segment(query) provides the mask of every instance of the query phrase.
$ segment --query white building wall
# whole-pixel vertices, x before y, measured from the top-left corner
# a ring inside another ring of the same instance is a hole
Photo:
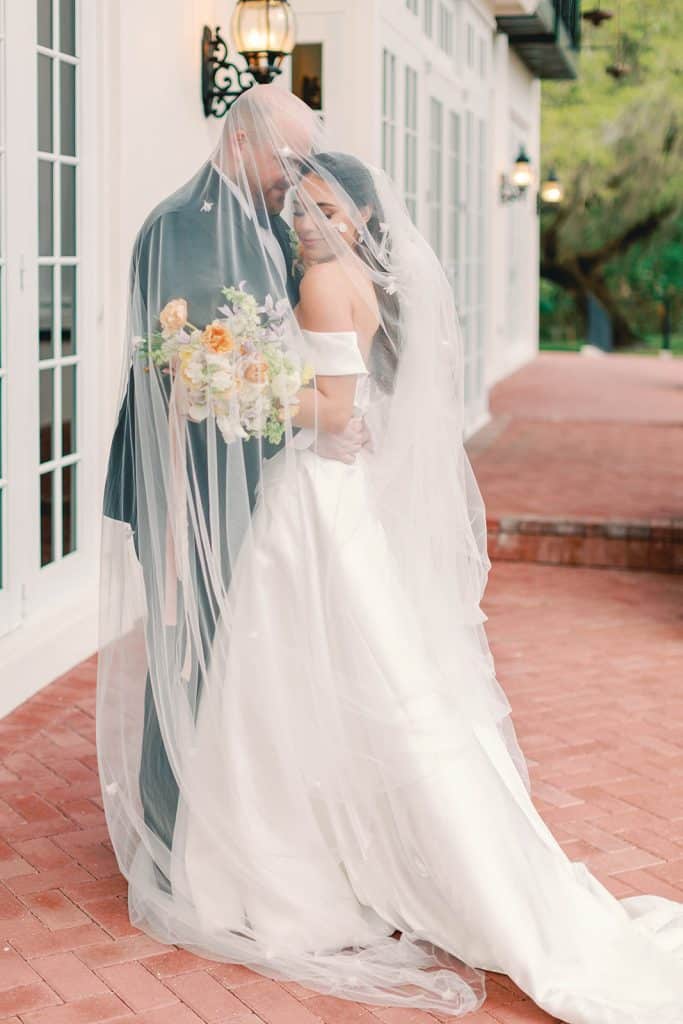
[[[494,38],[495,87],[493,97],[494,121],[494,147],[491,188],[494,211],[490,226],[490,289],[493,324],[488,340],[486,367],[487,391],[496,382],[530,360],[538,350],[539,241],[535,189],[531,187],[526,197],[508,204],[501,204],[498,197],[500,173],[510,169],[523,142],[537,176],[540,165],[540,81],[532,77],[510,46],[506,35],[500,34]]]
[[[97,610],[101,495],[108,449],[115,420],[122,361],[128,266],[132,242],[143,218],[158,200],[190,176],[207,155],[221,125],[214,119],[205,120],[200,103],[200,42],[203,23],[228,27],[230,7],[220,0],[113,0],[103,3],[81,0],[80,180],[79,235],[83,267],[81,299],[80,344],[87,373],[81,380],[77,419],[83,458],[78,543],[79,555],[35,572],[36,539],[26,545],[26,567],[13,557],[10,597],[15,611],[9,629],[0,629],[0,716],[97,649]],[[30,131],[35,120],[35,98],[20,112],[17,75],[35,68],[35,29],[26,4],[10,7],[8,46],[15,56],[7,74],[15,87],[14,118],[23,117]],[[17,212],[34,207],[33,161],[21,166],[10,152],[7,206]],[[19,277],[35,290],[32,265],[16,250],[8,260],[8,308],[15,323],[22,298]],[[26,509],[20,509],[6,534],[8,552],[14,557],[22,517],[30,523],[37,503],[32,496]],[[36,344],[33,307],[20,323],[27,352]],[[35,414],[29,401],[18,413],[31,429]],[[19,464],[7,487],[21,485]],[[8,363],[16,371],[18,344]],[[8,432],[15,443],[23,423]]]

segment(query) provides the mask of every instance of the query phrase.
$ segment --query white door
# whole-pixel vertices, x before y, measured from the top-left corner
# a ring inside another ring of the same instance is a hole
[[[93,242],[87,240],[84,225],[95,223],[87,201],[90,169],[86,125],[89,106],[82,56],[92,32],[93,4],[80,0],[28,0],[3,4],[0,0],[0,69],[4,107],[0,111],[0,208],[4,214],[0,234],[2,304],[0,366],[0,421],[2,462],[0,481],[0,635],[30,622],[45,612],[64,606],[94,572],[96,528],[94,501],[96,434],[94,411],[97,405],[94,333],[91,300],[94,279]]]

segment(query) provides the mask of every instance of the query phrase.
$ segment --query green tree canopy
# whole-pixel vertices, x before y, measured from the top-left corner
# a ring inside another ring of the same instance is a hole
[[[565,200],[559,208],[543,212],[541,224],[541,275],[571,292],[581,307],[590,292],[607,307],[613,321],[616,345],[627,345],[638,333],[638,317],[634,315],[634,297],[647,305],[665,283],[656,281],[658,269],[668,278],[677,262],[683,221],[683,4],[650,0],[614,0],[607,8],[616,16],[598,28],[583,20],[579,78],[571,82],[543,82],[542,133],[543,171],[554,165],[565,188]],[[620,79],[610,76],[604,69],[618,60],[630,65],[630,72]],[[634,263],[634,258],[646,259],[650,270],[641,274]]]

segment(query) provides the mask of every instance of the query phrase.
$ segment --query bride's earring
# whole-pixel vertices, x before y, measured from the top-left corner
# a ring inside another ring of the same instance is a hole
[[[348,225],[342,221],[335,225],[336,229],[342,234],[346,233],[348,230]]]

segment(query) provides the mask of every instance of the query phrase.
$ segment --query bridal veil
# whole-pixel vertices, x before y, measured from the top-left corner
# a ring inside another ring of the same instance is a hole
[[[483,1002],[483,972],[434,948],[424,936],[404,932],[399,942],[387,931],[365,945],[314,950],[263,936],[251,907],[267,889],[269,866],[277,853],[277,833],[250,798],[250,772],[258,770],[260,732],[252,732],[254,760],[229,777],[230,804],[267,845],[259,858],[246,858],[225,824],[224,788],[214,787],[210,761],[197,771],[196,726],[200,709],[224,707],[238,681],[246,693],[254,662],[229,655],[240,604],[240,557],[264,508],[279,499],[262,468],[276,457],[290,497],[299,493],[299,450],[288,410],[299,387],[315,388],[315,355],[305,343],[293,312],[305,263],[294,216],[306,217],[322,260],[335,260],[350,281],[370,280],[381,319],[369,356],[367,423],[373,440],[369,514],[376,518],[428,661],[408,707],[396,697],[395,714],[386,715],[388,681],[380,658],[362,678],[339,668],[328,637],[341,616],[352,629],[357,609],[352,599],[342,608],[331,597],[338,556],[362,524],[343,516],[315,571],[316,590],[292,580],[283,613],[293,625],[289,641],[303,667],[296,681],[281,672],[282,645],[269,647],[269,621],[251,622],[259,669],[273,700],[252,710],[273,761],[290,774],[293,797],[303,808],[322,793],[329,821],[345,820],[344,843],[333,826],[321,830],[321,840],[342,864],[350,834],[362,856],[373,857],[372,829],[379,804],[427,775],[466,740],[462,722],[495,721],[527,789],[528,775],[510,717],[510,705],[495,676],[480,605],[489,569],[484,506],[464,446],[464,340],[449,283],[437,258],[412,222],[397,188],[382,171],[338,150],[310,109],[278,85],[256,86],[239,97],[225,117],[218,143],[194,177],[150,212],[136,239],[131,263],[126,331],[102,522],[99,662],[97,684],[97,746],[106,818],[118,864],[128,880],[130,920],[160,938],[211,958],[248,965],[258,972],[359,1001],[420,1006],[416,969],[432,969],[450,992],[460,984],[463,1014]],[[216,850],[215,862],[244,898],[233,919],[208,929],[184,882],[177,837],[179,806],[190,808]],[[289,512],[300,517],[300,561],[307,564],[309,522],[303,490]],[[214,714],[216,750],[231,744],[220,714]],[[420,835],[401,835],[419,872]],[[343,218],[331,218],[322,196],[331,190]],[[219,644],[228,675],[211,672]],[[307,742],[303,750],[297,716],[308,715]],[[302,918],[317,890],[302,888]],[[477,779],[462,777],[457,785],[476,787]],[[266,592],[270,579],[265,571],[257,586]]]

